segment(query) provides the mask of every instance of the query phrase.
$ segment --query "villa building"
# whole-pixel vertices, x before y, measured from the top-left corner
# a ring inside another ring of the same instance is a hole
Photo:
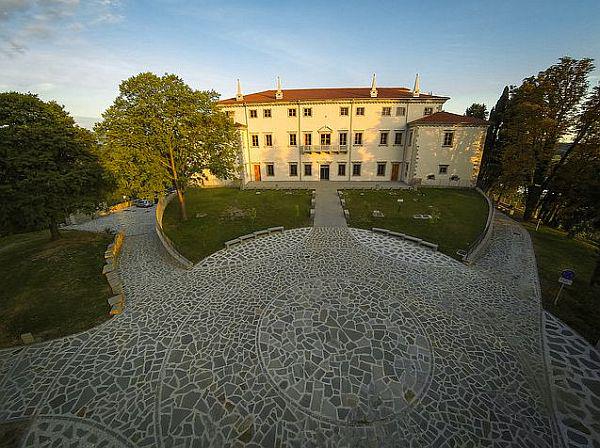
[[[271,182],[298,181],[400,181],[412,184],[467,187],[475,184],[487,128],[487,121],[441,111],[449,97],[420,93],[418,74],[413,89],[394,87],[377,87],[374,74],[370,88],[281,89],[281,82],[277,78],[277,89],[243,95],[238,80],[236,97],[219,101],[220,108],[237,124],[240,134],[242,157],[242,182],[255,181]]]

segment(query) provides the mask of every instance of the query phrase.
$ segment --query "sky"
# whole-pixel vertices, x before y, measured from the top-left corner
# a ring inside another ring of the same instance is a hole
[[[234,96],[236,79],[240,78],[244,93],[274,88],[276,76],[281,76],[283,88],[370,86],[372,73],[376,73],[378,86],[413,87],[415,73],[420,73],[422,91],[451,97],[444,110],[461,114],[472,102],[483,102],[490,108],[495,104],[504,86],[519,84],[524,77],[536,74],[564,56],[595,58],[600,67],[600,0],[520,1],[507,0],[317,1],[286,1],[81,0],[0,0],[0,91],[36,92],[43,100],[54,100],[63,105],[82,125],[90,126],[115,99],[120,81],[143,71],[178,74],[194,89],[214,89],[225,98]],[[596,84],[600,79],[600,70],[594,70],[591,81]]]

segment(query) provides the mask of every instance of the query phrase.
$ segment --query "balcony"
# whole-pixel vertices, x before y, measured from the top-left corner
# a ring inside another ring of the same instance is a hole
[[[301,145],[300,148],[302,153],[348,153],[348,145]]]

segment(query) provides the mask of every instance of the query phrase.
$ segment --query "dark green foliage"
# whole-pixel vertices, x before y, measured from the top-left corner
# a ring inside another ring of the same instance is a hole
[[[489,120],[490,125],[487,132],[482,158],[478,180],[478,187],[487,192],[500,176],[501,172],[501,160],[502,142],[500,139],[500,130],[503,124],[507,106],[509,99],[509,87],[506,85],[497,103],[492,109],[490,113]]]
[[[481,119],[486,120],[488,115],[487,108],[485,104],[474,103],[466,109],[465,114],[467,116],[475,117]]]
[[[0,93],[0,204],[0,225],[3,233],[45,226],[49,226],[53,239],[58,237],[58,225],[68,214],[80,210],[93,210],[103,197],[110,185],[95,153],[96,145],[93,135],[88,131],[75,125],[74,121],[62,107],[53,102],[45,103],[33,94]]]

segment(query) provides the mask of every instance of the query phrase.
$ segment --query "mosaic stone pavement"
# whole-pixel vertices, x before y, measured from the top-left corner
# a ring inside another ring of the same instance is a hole
[[[504,240],[514,233],[499,231],[488,256],[472,269],[445,256],[390,237],[354,229],[299,229],[256,239],[229,250],[217,252],[188,271],[178,269],[164,253],[153,231],[153,210],[136,209],[79,226],[88,230],[123,229],[127,232],[120,268],[127,298],[126,312],[87,332],[51,342],[0,351],[0,421],[31,417],[33,422],[24,446],[180,447],[336,446],[543,447],[559,446],[545,374],[537,287],[526,288],[527,269],[502,272],[502,279],[521,274],[524,281],[496,282],[491,258],[505,260],[515,256]]]

